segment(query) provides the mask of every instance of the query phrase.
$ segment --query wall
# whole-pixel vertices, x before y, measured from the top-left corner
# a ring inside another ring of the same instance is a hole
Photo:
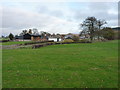
[[[54,40],[54,42],[57,42],[57,38],[48,38],[48,40]],[[60,41],[63,39],[59,38],[59,42]]]

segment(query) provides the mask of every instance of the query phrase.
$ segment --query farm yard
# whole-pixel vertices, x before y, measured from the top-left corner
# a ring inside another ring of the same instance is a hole
[[[2,87],[5,88],[118,88],[118,40],[113,40],[111,41],[104,42],[88,43],[82,43],[57,45],[53,45],[45,47],[34,49],[26,49],[28,48],[20,49],[3,49],[2,52]],[[9,45],[11,45],[10,42]]]

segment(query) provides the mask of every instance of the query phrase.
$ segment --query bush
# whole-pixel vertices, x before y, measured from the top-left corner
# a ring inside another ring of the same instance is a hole
[[[120,31],[114,31],[114,39],[120,39]]]
[[[79,36],[75,36],[75,34],[72,39],[74,42],[78,42],[79,40]]]
[[[43,47],[45,45],[34,45],[33,44],[32,49]]]
[[[14,39],[14,36],[11,32],[9,35],[9,39],[12,40]]]
[[[66,39],[62,42],[75,42],[71,39]]]
[[[79,40],[79,42],[84,43],[92,43],[87,39],[81,39],[83,40]]]
[[[105,28],[103,28],[102,31],[102,35],[105,39],[110,40],[114,40],[115,38],[115,33],[111,28],[107,27]]]
[[[0,42],[9,42],[11,40],[1,40]]]

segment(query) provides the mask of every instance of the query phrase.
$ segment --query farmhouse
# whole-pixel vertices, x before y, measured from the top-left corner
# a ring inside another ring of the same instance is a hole
[[[62,41],[61,37],[56,35],[54,36],[50,35],[52,36],[44,36],[40,35],[28,34],[29,33],[19,36],[15,36],[15,40],[18,41],[40,41],[53,40],[55,42],[57,42]]]
[[[64,37],[64,39],[73,39],[74,35],[75,36],[79,37],[79,34],[75,34],[69,33],[70,34],[66,34]]]
[[[27,34],[29,33],[19,36],[15,36],[15,40],[18,41],[32,41],[30,40],[35,41],[44,41],[49,39],[47,37],[43,37],[40,35]]]
[[[52,35],[48,37],[48,40],[54,40],[52,41],[56,42],[62,41],[61,35]]]
[[[54,42],[58,42],[63,40],[66,39],[72,39],[74,35],[76,36],[80,36],[77,34],[70,34],[72,33],[66,34],[58,34],[54,35],[56,34],[52,35],[49,35],[45,34],[47,35],[37,34],[32,34],[26,33],[26,34],[18,36],[15,36],[15,40],[18,41],[40,41],[53,40]]]
[[[57,42],[62,41],[62,39],[61,38],[49,37],[48,40],[54,40],[52,41]]]
[[[73,37],[72,33],[70,36],[69,34],[63,37],[66,39],[72,39]]]

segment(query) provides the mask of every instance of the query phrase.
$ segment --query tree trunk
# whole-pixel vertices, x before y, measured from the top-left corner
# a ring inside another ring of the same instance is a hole
[[[91,42],[94,40],[92,39],[94,38],[90,37]]]
[[[100,40],[100,36],[99,38],[100,35],[100,31],[99,33],[100,29],[100,25],[99,27],[98,36],[98,40]]]
[[[91,31],[90,35],[90,39],[92,43],[93,41],[93,33]]]

